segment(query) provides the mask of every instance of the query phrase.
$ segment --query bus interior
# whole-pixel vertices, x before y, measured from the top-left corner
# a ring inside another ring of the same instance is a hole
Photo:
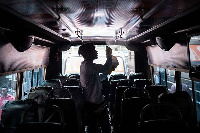
[[[53,132],[82,133],[82,127],[78,112],[77,104],[79,104],[81,95],[80,76],[80,64],[84,58],[78,54],[78,48],[87,43],[91,43],[95,45],[99,58],[94,62],[104,64],[106,58],[105,54],[106,46],[110,47],[114,56],[116,56],[119,62],[118,66],[102,83],[103,88],[102,92],[109,104],[108,108],[112,130],[111,133],[124,133],[171,132],[200,132],[200,122],[200,20],[198,17],[200,13],[200,0],[0,0],[0,108],[0,133],[26,133],[30,131],[37,133],[44,132],[49,133]]]

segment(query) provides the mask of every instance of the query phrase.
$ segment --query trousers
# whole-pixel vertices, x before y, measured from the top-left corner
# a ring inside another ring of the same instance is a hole
[[[108,109],[108,105],[105,105],[105,101],[99,104],[95,104],[90,102],[85,102],[82,111],[82,130],[83,132],[92,133],[111,133],[111,126],[109,114]],[[102,108],[103,105],[107,106],[102,109],[98,109],[101,108]],[[100,110],[102,111],[99,111]]]

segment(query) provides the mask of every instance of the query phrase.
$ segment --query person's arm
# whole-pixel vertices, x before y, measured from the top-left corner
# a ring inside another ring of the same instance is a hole
[[[104,80],[107,76],[108,75],[112,73],[112,71],[116,70],[115,69],[119,64],[119,63],[116,57],[114,56],[112,56],[112,64],[109,70],[108,71],[101,74],[100,77],[101,80]]]
[[[104,65],[100,64],[94,64],[96,63],[88,64],[89,66],[87,67],[91,68],[86,71],[89,73],[104,73],[102,74],[107,73],[109,73],[107,72],[111,69],[112,63],[112,49],[111,48],[107,46],[106,49],[106,57],[107,59]]]
[[[112,49],[110,47],[106,46],[106,57],[107,59],[105,64],[104,65],[104,66],[108,67],[108,71],[111,67],[112,63],[112,56],[113,58],[112,53]]]

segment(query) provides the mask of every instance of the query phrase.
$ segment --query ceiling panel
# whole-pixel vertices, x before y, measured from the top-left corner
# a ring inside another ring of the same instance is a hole
[[[165,21],[189,10],[199,5],[200,5],[200,0],[1,0],[0,3],[5,6],[17,13],[29,19],[35,23],[41,24],[54,31],[60,35],[64,37],[70,37],[71,40],[77,40],[77,37],[87,40],[95,40],[95,38],[110,39],[114,40],[117,39],[127,39],[136,36],[141,33]]]

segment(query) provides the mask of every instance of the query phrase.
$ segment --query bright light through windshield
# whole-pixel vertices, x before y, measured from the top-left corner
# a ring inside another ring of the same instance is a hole
[[[83,57],[78,55],[78,52],[79,46],[73,46],[67,51],[63,51],[62,54],[62,74],[64,75],[75,74],[79,74],[80,72],[80,65],[83,60]],[[126,63],[127,65],[126,59],[128,55],[128,51],[125,46],[113,45],[109,45],[109,47],[111,47],[113,51],[112,52],[113,56],[116,56],[118,60],[119,64],[117,68],[110,74],[126,74],[127,72],[127,68]],[[106,45],[95,45],[96,48],[95,48],[98,52],[98,59],[94,60],[95,63],[100,64],[105,64],[106,58]]]
[[[79,74],[80,72],[80,65],[83,60],[83,57],[79,56],[72,56],[74,57],[70,57],[66,60],[65,69],[65,75],[72,74],[72,73]],[[116,71],[111,72],[114,74],[124,74],[124,65],[122,57],[117,57],[118,61],[119,61],[119,65],[118,66],[115,70]],[[94,60],[95,63],[100,64],[104,64],[106,60],[106,57],[101,56],[99,57],[97,58],[99,59]]]

